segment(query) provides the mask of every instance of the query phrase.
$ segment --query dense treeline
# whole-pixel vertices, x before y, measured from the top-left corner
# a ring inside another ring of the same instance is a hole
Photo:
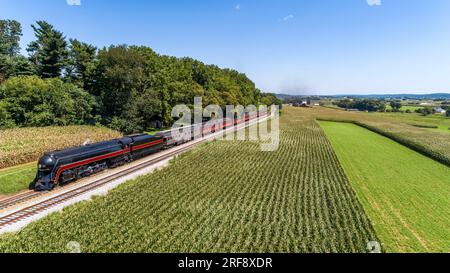
[[[386,106],[385,102],[380,100],[364,99],[357,99],[355,100],[346,99],[336,102],[336,105],[342,108],[349,109],[356,109],[362,111],[367,111],[371,112],[380,111],[385,111],[386,107]]]
[[[263,104],[268,105],[281,103],[276,97],[270,94],[262,94],[246,75],[230,69],[224,69],[189,58],[178,58],[160,55],[148,47],[138,46],[117,45],[99,49],[92,45],[73,39],[67,40],[63,33],[57,30],[47,22],[39,21],[32,26],[36,39],[27,46],[28,58],[21,55],[19,43],[22,32],[21,24],[13,20],[0,20],[0,128],[13,127],[84,124],[103,124],[127,133],[142,131],[150,128],[166,126],[172,123],[171,112],[173,105],[182,104],[192,105],[194,96],[202,96],[204,104],[233,105]]]

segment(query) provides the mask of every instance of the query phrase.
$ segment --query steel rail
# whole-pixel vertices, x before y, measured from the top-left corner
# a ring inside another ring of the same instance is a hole
[[[0,211],[4,209],[21,203],[35,198],[44,194],[43,192],[36,192],[32,190],[30,190],[13,196],[7,197],[3,199],[0,200]]]

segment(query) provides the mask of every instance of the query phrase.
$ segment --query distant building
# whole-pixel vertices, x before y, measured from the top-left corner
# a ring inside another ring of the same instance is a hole
[[[435,109],[435,113],[441,114],[445,114],[446,112],[447,111],[443,109],[439,107],[440,108],[435,108],[434,111]]]

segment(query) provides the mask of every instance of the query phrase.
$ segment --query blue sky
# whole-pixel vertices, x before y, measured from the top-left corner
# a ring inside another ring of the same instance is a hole
[[[68,38],[76,38],[100,47],[112,44],[133,44],[150,46],[159,53],[181,57],[188,56],[224,67],[234,68],[245,73],[264,91],[299,94],[412,93],[450,92],[450,0],[191,0],[0,0],[0,18],[16,19],[22,23],[24,30],[22,46],[24,52],[27,44],[34,38],[30,25],[37,20],[46,20],[65,33]],[[70,5],[66,2],[76,2],[80,1],[80,5]]]

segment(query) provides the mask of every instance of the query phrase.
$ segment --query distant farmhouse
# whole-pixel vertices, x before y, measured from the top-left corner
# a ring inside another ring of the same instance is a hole
[[[446,110],[445,110],[442,108],[439,107],[434,109],[435,113],[440,114],[446,114]]]
[[[309,107],[309,105],[308,101],[303,101],[301,102],[293,103],[293,106],[296,107]]]

